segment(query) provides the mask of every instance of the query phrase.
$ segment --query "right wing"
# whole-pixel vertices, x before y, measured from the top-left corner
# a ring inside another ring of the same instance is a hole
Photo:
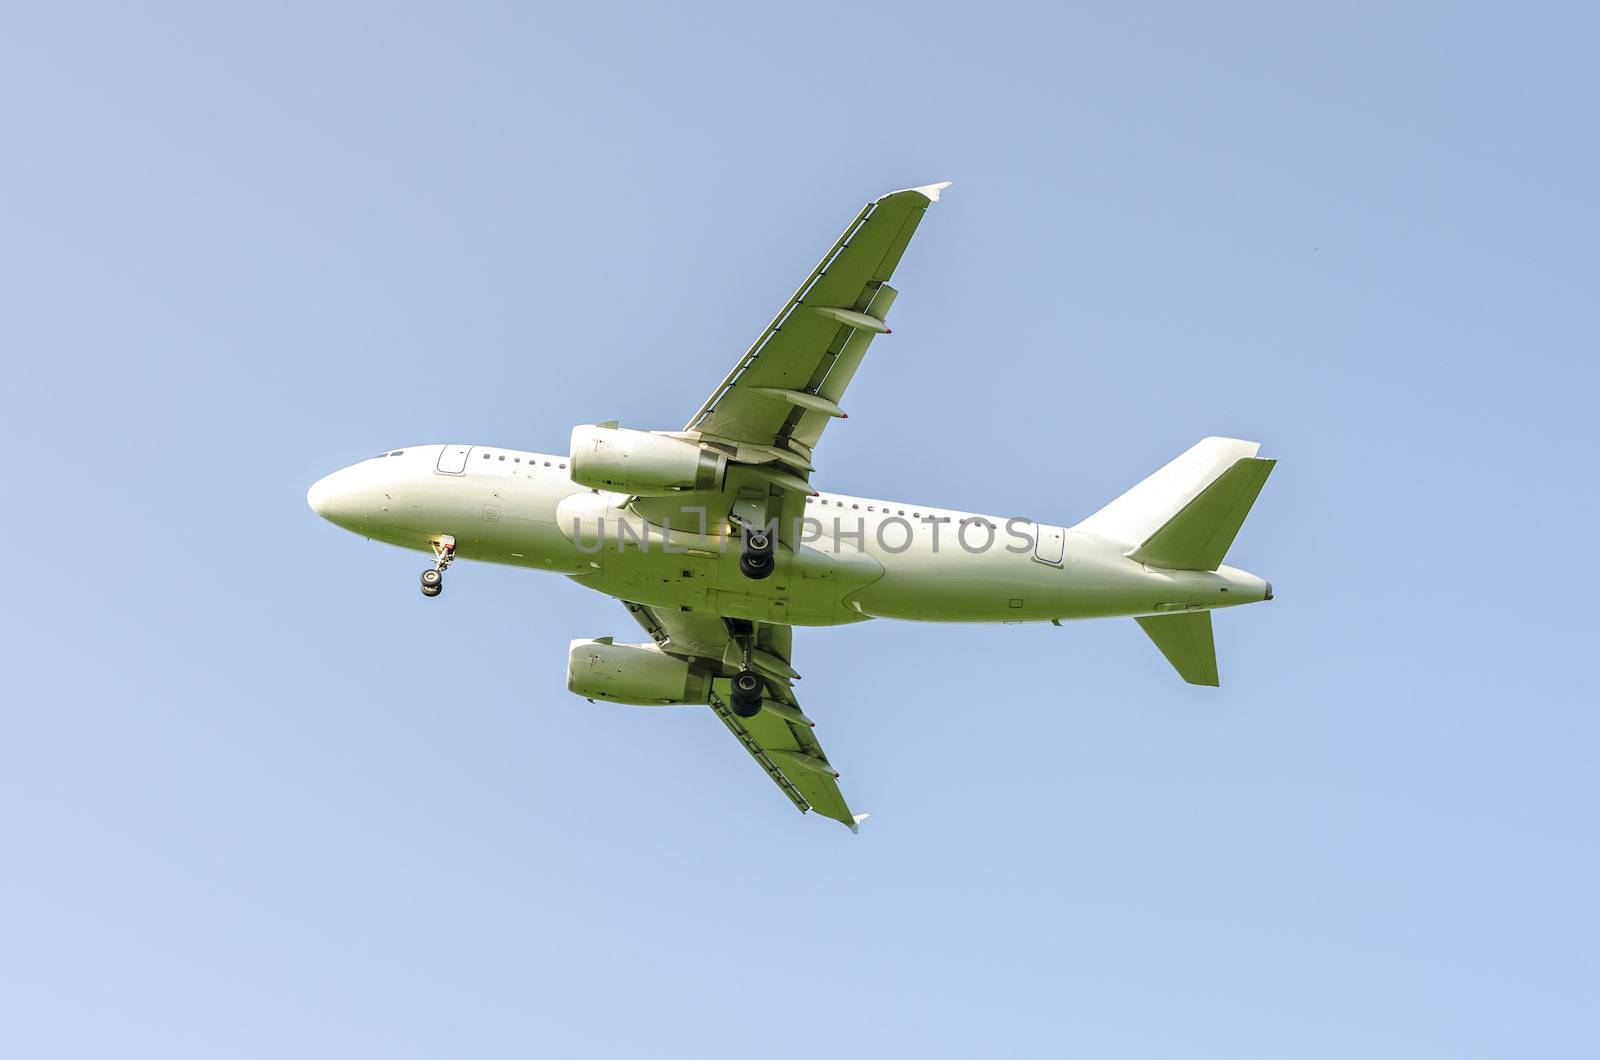
[[[769,697],[762,711],[752,718],[737,717],[727,704],[731,676],[738,667],[738,650],[726,619],[657,608],[624,601],[624,605],[664,652],[693,660],[716,673],[710,705],[726,727],[801,812],[813,811],[842,823],[854,832],[866,814],[853,815],[838,787],[837,776],[812,731],[813,724],[800,709],[790,681],[796,676],[789,662],[793,629],[785,625],[760,623],[755,630],[757,648],[752,657],[757,669],[768,677]]]

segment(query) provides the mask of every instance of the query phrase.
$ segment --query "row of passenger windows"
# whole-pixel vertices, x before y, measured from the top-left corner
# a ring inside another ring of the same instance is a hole
[[[482,459],[487,460],[491,459],[492,454],[486,452],[482,454]],[[552,466],[551,460],[545,460],[542,465],[547,468]],[[517,456],[512,458],[514,463],[522,463],[521,456]],[[502,462],[507,459],[506,454],[500,454],[497,459]],[[559,469],[566,469],[567,464],[563,462],[556,465]],[[536,466],[536,461],[531,458],[528,460],[529,466]]]
[[[845,507],[845,503],[841,501],[829,501],[825,499],[814,497],[807,497],[807,503],[817,503],[824,506],[832,505],[838,507]],[[886,506],[882,510],[883,514],[897,514],[902,517],[907,514],[904,509],[892,510]],[[865,510],[873,513],[877,510],[875,506],[869,504]],[[860,509],[861,505],[857,503],[852,503],[848,506],[853,509]],[[911,513],[913,517],[920,518],[922,513],[915,511]]]
[[[373,459],[402,456],[405,450],[397,450],[392,452],[378,454]],[[481,455],[484,460],[491,460],[491,454],[486,452]],[[543,467],[552,467],[552,461],[544,460]],[[513,458],[514,463],[521,463],[522,459],[519,455]],[[562,462],[557,465],[559,469],[566,469],[566,463]],[[497,458],[502,462],[507,459],[506,455],[502,454]],[[530,466],[536,466],[536,461],[530,458],[528,462]]]
[[[845,501],[831,501],[816,497],[807,497],[807,503],[815,503],[825,506],[845,507]],[[978,524],[988,525],[993,529],[993,524],[980,517],[967,517],[959,521],[959,525]],[[905,509],[892,509],[886,506],[881,509],[882,514],[888,515],[893,514],[906,517],[907,513]],[[879,510],[876,506],[868,504],[865,509],[869,512],[875,512]],[[860,510],[861,504],[853,502],[848,505],[851,509]],[[913,511],[909,514],[914,518],[921,518],[921,511]]]

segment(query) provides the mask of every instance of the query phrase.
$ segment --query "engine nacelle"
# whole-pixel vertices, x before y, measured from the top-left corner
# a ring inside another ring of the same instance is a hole
[[[726,457],[688,441],[648,432],[605,426],[583,425],[574,428],[571,437],[571,477],[578,484],[596,489],[643,495],[665,495],[693,489],[719,489],[726,469]]]
[[[592,640],[573,640],[569,647],[568,689],[582,697],[634,705],[703,704],[710,702],[711,672],[661,651],[655,644],[616,644],[609,637]]]

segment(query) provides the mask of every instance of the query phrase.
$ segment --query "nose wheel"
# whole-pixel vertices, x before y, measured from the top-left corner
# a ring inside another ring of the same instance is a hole
[[[453,560],[455,551],[455,541],[451,535],[442,535],[431,543],[436,559],[435,566],[421,573],[421,591],[423,595],[430,598],[438,596],[443,590],[443,573]]]

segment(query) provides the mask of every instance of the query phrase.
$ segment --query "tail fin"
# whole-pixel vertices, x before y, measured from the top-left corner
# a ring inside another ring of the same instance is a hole
[[[1131,546],[1130,557],[1151,565],[1171,569],[1214,570],[1219,566],[1276,461],[1256,458],[1259,443],[1215,437],[1203,440],[1078,525],[1077,529]]]

